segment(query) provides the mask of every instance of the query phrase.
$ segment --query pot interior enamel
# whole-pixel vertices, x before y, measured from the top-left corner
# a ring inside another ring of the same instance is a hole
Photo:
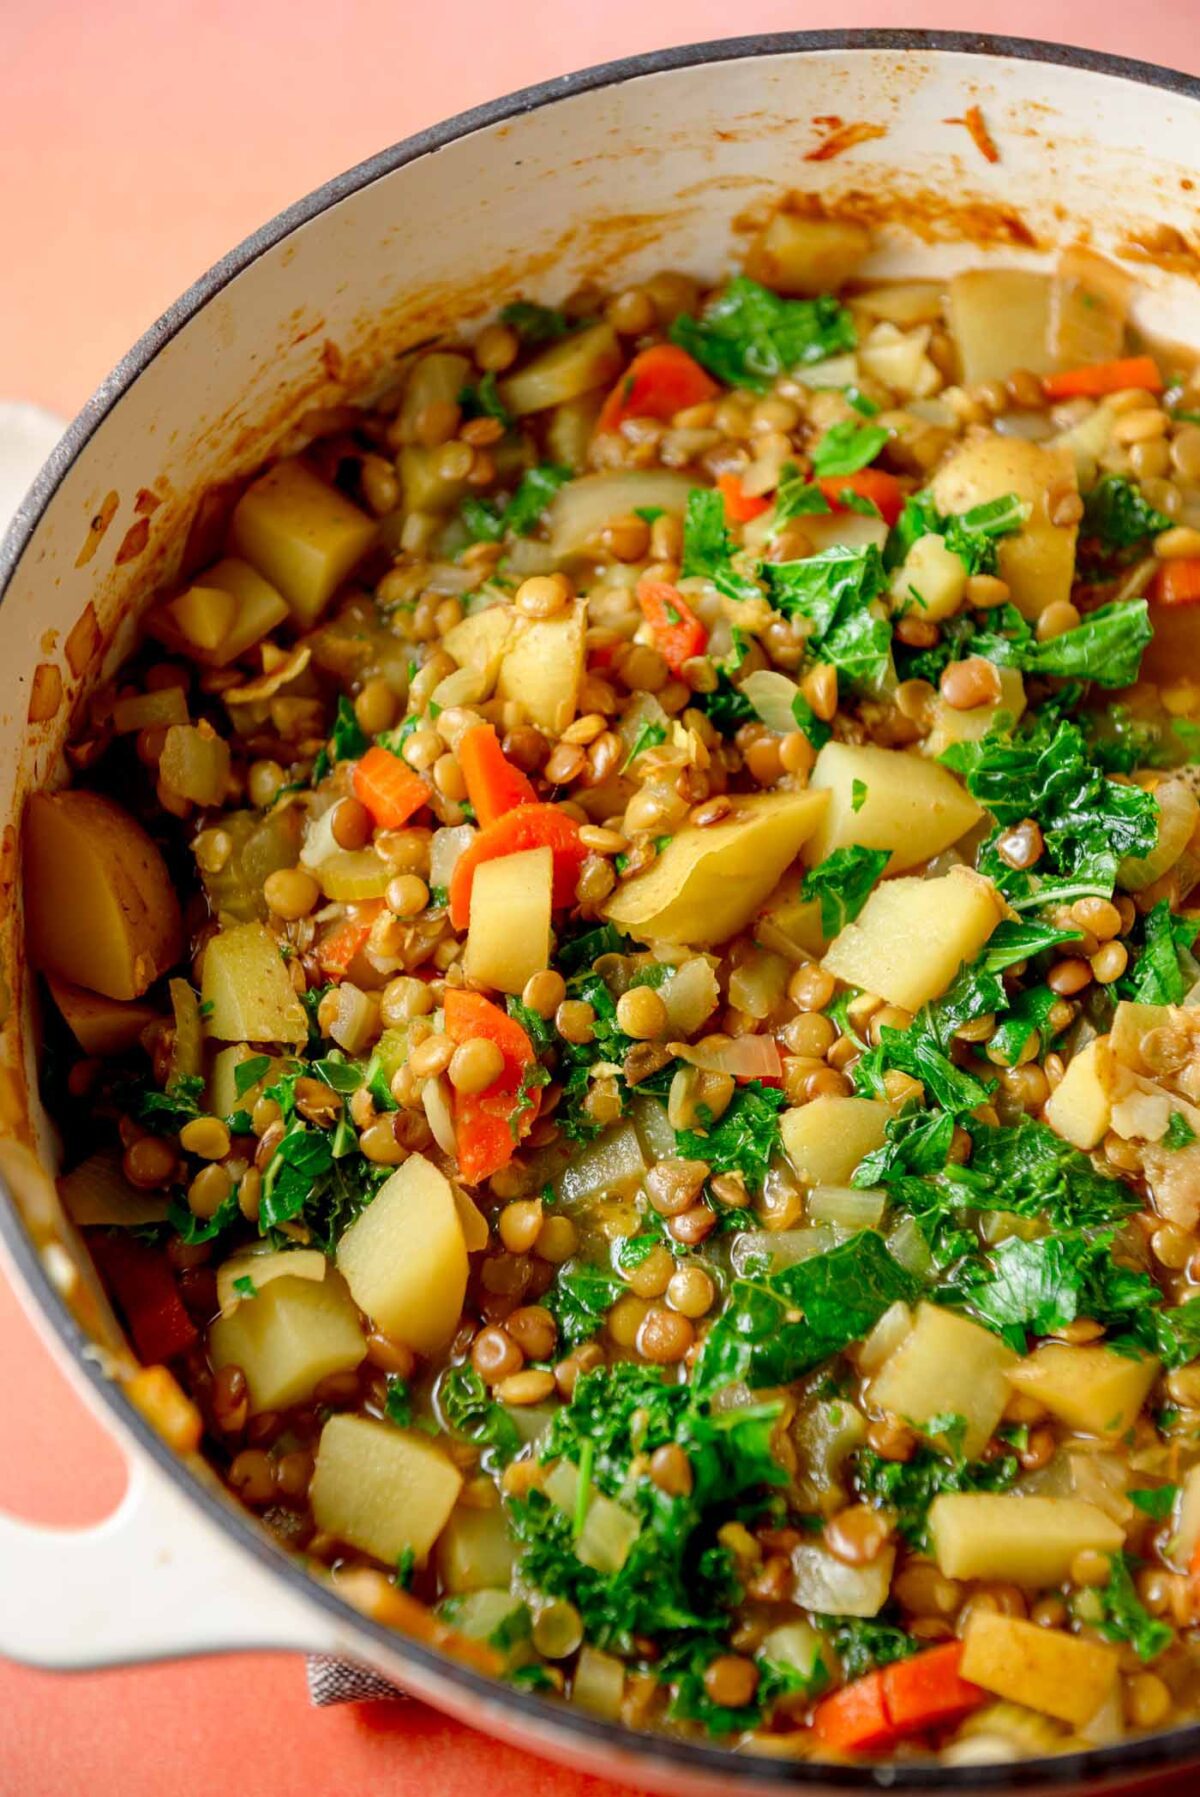
[[[1164,73],[1026,45],[972,50],[965,41],[870,33],[767,40],[662,54],[560,82],[470,115],[384,154],[278,219],[211,273],[138,346],[72,428],[14,526],[0,568],[8,580],[0,613],[0,781],[5,1025],[0,1040],[0,1162],[44,1271],[36,1299],[64,1335],[68,1308],[100,1330],[104,1311],[75,1259],[49,1178],[56,1150],[27,1082],[37,1054],[31,987],[21,960],[18,821],[25,792],[58,775],[61,746],[90,689],[121,653],[143,604],[173,573],[205,488],[254,467],[298,429],[305,413],[371,392],[404,350],[521,293],[552,302],[593,276],[615,287],[671,266],[714,277],[735,263],[747,222],[792,189],[878,227],[871,273],[939,272],[988,260],[1041,267],[1057,244],[1078,236],[1135,267],[1142,321],[1161,337],[1198,341],[1195,144],[1200,140],[1200,88]],[[633,1744],[574,1716],[552,1724],[536,1701],[510,1692],[485,1695],[417,1653],[411,1682],[426,1696],[503,1733],[666,1788],[772,1782],[871,1783],[872,1773],[741,1761],[737,1773],[710,1750]],[[933,1770],[913,1783],[1087,1784],[1168,1756],[1140,1743],[1111,1756],[1017,1768]],[[359,1650],[395,1668],[415,1657],[359,1634]],[[990,162],[964,120],[978,106],[1000,157]]]

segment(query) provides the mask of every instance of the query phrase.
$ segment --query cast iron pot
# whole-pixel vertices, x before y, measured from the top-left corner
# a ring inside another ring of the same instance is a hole
[[[205,490],[260,463],[312,408],[370,394],[398,353],[518,292],[553,301],[589,277],[620,286],[668,265],[715,277],[734,262],[745,216],[795,187],[879,225],[879,274],[944,272],[987,260],[1044,268],[1056,245],[1079,235],[1136,265],[1141,320],[1167,339],[1200,341],[1195,282],[1195,145],[1200,142],[1200,83],[1159,68],[1040,43],[933,33],[851,30],[733,40],[630,58],[503,98],[413,137],[333,181],[262,228],[185,294],[116,368],[51,455],[0,549],[0,817],[0,898],[7,1015],[0,1036],[0,1240],[41,1331],[128,1452],[130,1485],[117,1513],[96,1529],[67,1534],[0,1517],[0,1651],[43,1667],[99,1666],[218,1651],[286,1648],[344,1655],[383,1672],[410,1693],[506,1740],[601,1775],[664,1792],[986,1789],[1097,1791],[1200,1763],[1200,1725],[1070,1756],[998,1766],[834,1767],[769,1759],[633,1733],[486,1679],[365,1620],[276,1546],[198,1461],[176,1458],[133,1409],[119,1381],[130,1360],[53,1190],[58,1144],[36,1101],[36,994],[23,966],[19,893],[19,812],[26,792],[60,776],[61,746],[88,692],[128,648],[139,609],[175,570]],[[1001,155],[989,162],[962,121],[978,104]],[[830,140],[832,116],[860,129]]]

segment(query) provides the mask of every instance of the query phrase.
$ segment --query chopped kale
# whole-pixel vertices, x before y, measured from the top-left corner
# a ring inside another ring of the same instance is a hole
[[[672,324],[670,336],[723,383],[765,393],[780,375],[854,348],[856,335],[851,315],[831,295],[810,299],[786,299],[745,277],[734,277],[698,319],[683,314]]]

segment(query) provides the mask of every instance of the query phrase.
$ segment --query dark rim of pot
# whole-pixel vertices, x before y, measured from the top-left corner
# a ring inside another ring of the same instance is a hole
[[[90,1341],[53,1285],[2,1180],[0,1233],[38,1305],[76,1366],[142,1450],[218,1526],[295,1593],[386,1651],[527,1724],[532,1734],[567,1748],[572,1738],[614,1756],[614,1770],[660,1770],[758,1787],[809,1786],[901,1791],[1016,1789],[1053,1786],[1111,1788],[1140,1773],[1178,1769],[1200,1753],[1200,1723],[1106,1747],[1013,1763],[955,1766],[929,1761],[858,1765],[780,1761],[662,1735],[644,1735],[493,1680],[365,1618],[307,1572],[302,1562],[272,1542],[249,1515],[202,1483],[146,1422],[86,1349]],[[861,28],[758,35],[663,49],[616,60],[519,90],[417,133],[329,181],[258,229],[185,292],[122,359],[66,431],[32,486],[0,544],[0,602],[31,538],[66,474],[95,431],[167,343],[238,275],[306,222],[385,176],[476,131],[594,90],[698,65],[806,52],[883,50],[967,54],[1077,69],[1200,99],[1200,82],[1175,70],[1090,50],[990,34]]]

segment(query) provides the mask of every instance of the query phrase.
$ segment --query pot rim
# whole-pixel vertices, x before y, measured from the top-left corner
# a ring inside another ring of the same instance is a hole
[[[124,1434],[221,1529],[297,1595],[345,1623],[396,1660],[407,1661],[529,1724],[536,1735],[571,1737],[660,1769],[737,1780],[748,1788],[784,1786],[896,1791],[1027,1789],[1034,1786],[1111,1788],[1138,1772],[1169,1769],[1200,1755],[1200,1722],[1106,1747],[1015,1763],[951,1766],[930,1762],[854,1765],[769,1759],[663,1735],[643,1735],[487,1677],[364,1616],[305,1570],[300,1560],[272,1542],[248,1515],[207,1487],[152,1428],[86,1349],[91,1341],[55,1288],[5,1182],[0,1178],[0,1237],[45,1322]],[[419,131],[336,176],[259,227],[189,287],[126,353],[69,426],[36,478],[0,543],[0,603],[38,525],[74,462],[112,410],[160,352],[195,315],[251,264],[319,214],[391,173],[478,131],[562,100],[644,77],[702,65],[800,52],[885,50],[966,54],[1076,69],[1200,99],[1200,81],[1179,71],[1121,56],[1033,39],[956,31],[862,28],[759,34],[671,47],[605,62],[515,91]]]

